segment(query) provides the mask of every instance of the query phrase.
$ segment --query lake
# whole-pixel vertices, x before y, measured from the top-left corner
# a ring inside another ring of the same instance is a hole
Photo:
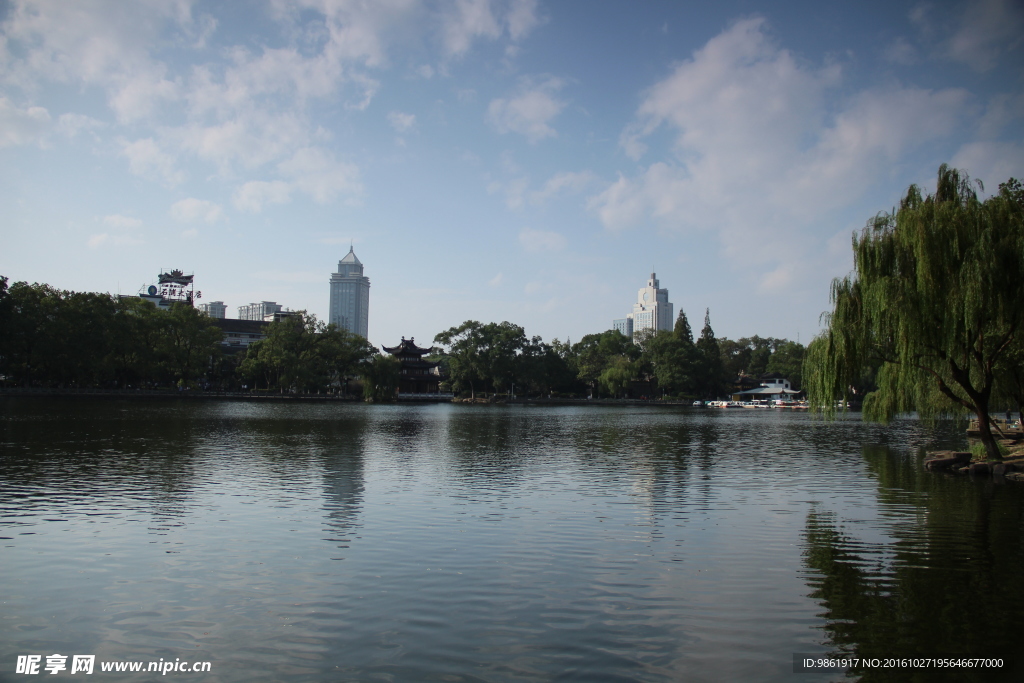
[[[17,658],[35,655],[42,675],[50,654],[68,657],[59,679],[87,678],[72,672],[72,655],[95,655],[93,680],[142,680],[100,667],[115,662],[209,662],[209,672],[167,672],[181,681],[845,681],[842,672],[794,673],[794,654],[870,657],[1003,657],[1004,669],[860,670],[863,680],[1020,680],[1008,667],[1019,650],[1024,601],[1017,586],[1024,563],[1024,486],[924,472],[922,449],[963,447],[962,428],[948,421],[930,427],[910,418],[885,426],[863,423],[857,413],[829,422],[787,411],[694,408],[313,404],[18,397],[0,399],[0,680],[32,680],[16,673]]]

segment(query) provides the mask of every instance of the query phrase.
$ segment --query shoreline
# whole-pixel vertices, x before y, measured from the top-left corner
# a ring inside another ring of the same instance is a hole
[[[181,391],[170,389],[112,389],[34,388],[0,388],[0,397],[102,398],[217,400],[258,401],[278,401],[364,403],[363,397],[354,395],[302,394],[290,394],[189,390]],[[698,408],[704,410],[708,406],[692,406],[693,400],[674,400],[620,399],[602,398],[598,399],[578,398],[501,398],[494,400],[490,398],[455,398],[424,395],[416,398],[405,397],[384,404],[398,404],[413,405],[431,403],[448,403],[464,405],[538,405],[591,406],[641,406]]]

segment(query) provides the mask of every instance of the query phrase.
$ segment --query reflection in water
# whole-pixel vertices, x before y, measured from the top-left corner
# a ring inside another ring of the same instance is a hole
[[[358,526],[364,489],[364,460],[366,419],[354,419],[346,422],[343,429],[338,429],[333,440],[325,443],[320,465],[323,479],[325,520],[329,536],[322,540],[338,544],[339,549],[347,549]],[[335,559],[343,559],[343,555],[337,555]]]
[[[861,540],[858,526],[833,512],[810,510],[806,519],[804,556],[813,597],[825,608],[823,627],[829,645],[841,652],[862,657],[912,657],[987,656],[1020,659],[1019,627],[1024,605],[1020,591],[1013,588],[1024,561],[1020,536],[1024,523],[1024,500],[1014,488],[924,472],[918,458],[884,448],[867,448],[863,450],[864,461],[877,481],[881,518],[879,540]],[[906,672],[857,669],[863,680],[957,680],[1021,680],[1020,661],[1005,671]]]
[[[963,433],[928,429],[912,420],[881,428],[848,415],[833,423],[771,411],[726,411],[588,407],[435,406],[153,401],[0,400],[0,527],[5,591],[0,629],[0,668],[24,653],[91,652],[110,660],[200,658],[215,663],[211,681],[287,680],[498,681],[597,680],[792,680],[792,653],[832,648],[886,654],[1006,645],[1022,610],[1012,586],[1021,563],[1021,490],[926,474],[905,445],[952,445]]]

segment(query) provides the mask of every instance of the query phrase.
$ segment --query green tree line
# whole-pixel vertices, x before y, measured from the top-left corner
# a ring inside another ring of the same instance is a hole
[[[498,394],[615,397],[645,395],[649,398],[712,399],[729,395],[739,375],[757,378],[766,373],[778,373],[788,377],[798,389],[801,378],[804,346],[784,339],[753,337],[736,341],[715,337],[707,310],[701,335],[695,341],[686,314],[681,311],[672,331],[644,331],[635,341],[614,330],[586,335],[576,343],[556,339],[547,344],[539,337],[527,337],[523,328],[510,322],[486,324],[471,320],[438,334],[433,343],[440,345],[434,358],[442,363],[451,391],[473,397],[479,393]]]
[[[18,282],[8,287],[6,278],[0,277],[0,375],[6,386],[131,388],[136,387],[181,387],[226,390],[242,389],[286,393],[361,392],[368,400],[392,400],[397,390],[401,371],[397,359],[377,351],[366,340],[303,312],[268,324],[265,337],[237,353],[224,353],[221,329],[194,307],[179,303],[166,312],[139,298],[57,290],[47,285]],[[707,311],[703,329],[695,341],[686,315],[681,311],[673,330],[641,334],[635,341],[613,330],[586,335],[576,343],[527,336],[521,325],[470,321],[436,334],[433,359],[441,364],[448,390],[460,395],[578,396],[611,397],[635,396],[710,399],[728,395],[737,376],[779,372],[799,386],[804,347],[784,339],[753,337],[736,341],[715,337]]]
[[[982,186],[971,182],[966,173],[941,165],[934,194],[926,194],[912,184],[895,210],[877,215],[853,238],[854,272],[833,282],[831,296],[834,310],[826,316],[827,327],[809,346],[807,362],[809,400],[827,413],[833,411],[836,399],[849,395],[866,374],[873,374],[876,388],[864,398],[864,416],[869,419],[887,421],[897,414],[916,411],[926,418],[944,414],[972,414],[978,419],[982,441],[990,458],[1001,459],[996,439],[998,429],[989,413],[995,407],[1024,405],[1024,187],[1014,178],[999,186],[999,192],[983,200],[977,195]]]
[[[207,375],[218,358],[220,330],[210,324],[209,319],[191,306],[176,306],[170,311],[158,311],[151,303],[135,298],[117,298],[108,294],[86,293],[58,290],[47,285],[18,282],[8,287],[7,278],[0,276],[0,373],[7,385],[26,386],[120,388],[146,386],[191,385]]]
[[[266,337],[237,354],[223,353],[221,331],[209,317],[187,304],[175,304],[167,311],[139,298],[59,290],[44,284],[15,283],[8,287],[8,278],[0,276],[0,377],[5,386],[122,389],[168,387],[231,390],[246,387],[273,391],[306,392],[345,391],[349,378],[357,375],[375,351],[365,339],[321,322],[305,312],[268,324]]]

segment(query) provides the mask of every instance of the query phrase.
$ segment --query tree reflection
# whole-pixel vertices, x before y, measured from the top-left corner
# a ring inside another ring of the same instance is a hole
[[[925,472],[916,458],[882,448],[866,448],[863,453],[870,472],[878,480],[881,520],[878,530],[892,540],[865,543],[834,513],[812,510],[806,519],[804,556],[813,597],[824,607],[826,643],[838,651],[859,657],[950,657],[955,655],[1010,658],[1020,651],[1018,633],[1024,602],[1013,586],[1024,560],[1021,530],[1024,519],[1024,497],[1016,487],[999,486]],[[915,669],[887,670],[861,668],[855,671],[865,681],[1020,680],[1019,660],[1003,671]]]

